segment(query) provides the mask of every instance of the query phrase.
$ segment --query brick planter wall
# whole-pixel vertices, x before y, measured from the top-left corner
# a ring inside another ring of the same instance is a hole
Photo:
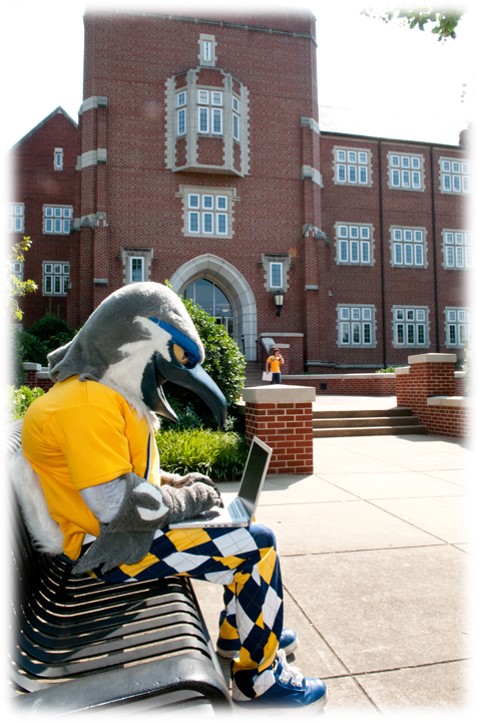
[[[317,395],[341,395],[394,396],[396,392],[396,378],[394,373],[368,373],[352,374],[329,374],[285,375],[283,379],[285,383],[293,385],[309,386],[315,389]]]
[[[312,404],[315,398],[315,392],[313,388],[278,385],[245,388],[243,392],[243,399],[245,403],[245,425],[247,442],[255,435],[259,437],[272,447],[273,451],[269,469],[269,474],[311,474],[313,470],[313,445]]]
[[[39,364],[27,362],[23,365],[25,373],[25,380],[24,385],[28,386],[32,388],[37,387],[41,388],[46,392],[53,384],[49,377],[48,371]]]
[[[454,437],[466,437],[471,429],[472,417],[472,400],[457,395],[457,388],[462,386],[462,379],[457,379],[455,372],[456,355],[431,353],[412,356],[408,358],[410,366],[396,369],[396,387],[397,405],[411,408],[413,412],[427,428],[430,433]]]

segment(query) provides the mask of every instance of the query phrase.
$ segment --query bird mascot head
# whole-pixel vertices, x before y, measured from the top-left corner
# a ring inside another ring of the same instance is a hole
[[[167,401],[163,389],[164,382],[169,381],[193,391],[208,405],[221,426],[226,418],[226,401],[222,392],[201,366],[204,359],[204,349],[195,327],[183,303],[174,291],[159,283],[144,282],[131,284],[112,293],[98,306],[72,341],[48,355],[50,374],[53,381],[62,381],[76,374],[81,380],[92,379],[102,382],[116,389],[137,408],[145,406],[156,414],[177,421],[177,416]]]

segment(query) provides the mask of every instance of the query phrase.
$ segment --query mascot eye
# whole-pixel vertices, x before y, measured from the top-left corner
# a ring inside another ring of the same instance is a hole
[[[174,343],[172,346],[174,356],[177,361],[182,365],[188,368],[192,368],[195,364],[195,360],[180,346]]]

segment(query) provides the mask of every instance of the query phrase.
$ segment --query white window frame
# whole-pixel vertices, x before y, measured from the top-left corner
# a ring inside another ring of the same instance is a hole
[[[43,261],[42,268],[42,294],[45,296],[66,296],[67,294],[70,278],[70,266],[69,262],[61,261]]]
[[[470,193],[470,163],[466,160],[460,158],[448,157],[441,157],[439,160],[440,184],[440,191],[445,194],[460,195],[466,195]]]
[[[471,337],[472,323],[472,314],[470,310],[466,308],[454,307],[446,307],[444,311],[445,319],[445,346],[448,348],[464,348],[468,343]]]
[[[234,196],[234,191],[228,191],[224,189],[193,189],[183,188],[182,194],[185,210],[185,227],[184,234],[188,236],[199,237],[232,238],[232,208]]]
[[[416,154],[400,152],[388,152],[388,166],[389,188],[395,190],[424,191],[424,158],[422,154]]]
[[[334,175],[335,183],[342,185],[352,185],[360,187],[371,187],[371,152],[367,149],[347,147],[336,147],[333,149],[334,159]]]
[[[268,285],[271,290],[278,290],[283,289],[284,283],[284,262],[276,260],[269,260],[268,281]]]
[[[342,348],[372,348],[376,347],[375,321],[375,308],[373,305],[353,304],[339,304],[337,307],[337,345]]]
[[[201,33],[198,41],[199,45],[199,60],[201,66],[214,67],[216,63],[216,40],[214,35],[210,34],[205,34]]]
[[[128,274],[130,283],[142,282],[146,280],[145,258],[142,256],[129,255],[128,258]]]
[[[416,307],[412,306],[394,306],[392,311],[393,315],[393,348],[428,348],[430,344],[429,339],[429,311],[427,307],[421,306]]]
[[[463,270],[472,268],[472,233],[468,231],[457,229],[443,229],[442,233],[443,241],[443,266],[445,270]]]
[[[354,265],[369,266],[373,265],[373,252],[372,225],[366,224],[337,222],[335,225],[336,233],[336,261],[337,265]]]
[[[202,135],[208,135],[223,136],[223,113],[224,95],[223,91],[213,89],[201,88],[197,88],[197,105],[198,123],[197,125],[198,133]]]
[[[13,261],[11,265],[11,271],[12,275],[16,277],[18,281],[23,282],[24,276],[24,262],[22,261]]]
[[[138,282],[146,281],[150,280],[151,266],[151,262],[153,254],[151,249],[122,249],[121,253],[123,264],[123,280],[125,285]],[[138,276],[138,269],[140,273]]]
[[[398,268],[427,268],[426,255],[426,232],[424,228],[414,227],[392,226],[390,230],[391,256],[391,266]]]
[[[15,233],[24,233],[25,229],[25,207],[24,203],[16,203],[14,202],[9,204],[8,228],[8,232]]]
[[[43,233],[47,235],[69,235],[73,218],[73,206],[54,205],[43,205]]]
[[[54,151],[53,166],[55,171],[63,171],[64,153],[63,148],[58,147],[54,149]]]

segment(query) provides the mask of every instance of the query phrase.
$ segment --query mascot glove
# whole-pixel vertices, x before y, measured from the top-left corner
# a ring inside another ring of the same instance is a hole
[[[169,523],[193,517],[215,506],[224,506],[221,497],[216,488],[200,481],[188,486],[173,488],[166,486],[158,487],[132,473],[127,473],[121,477],[126,483],[125,494],[117,515],[107,524],[100,524],[100,535],[75,565],[72,573],[77,575],[99,567],[102,573],[122,564],[136,564],[149,552],[155,532]]]

